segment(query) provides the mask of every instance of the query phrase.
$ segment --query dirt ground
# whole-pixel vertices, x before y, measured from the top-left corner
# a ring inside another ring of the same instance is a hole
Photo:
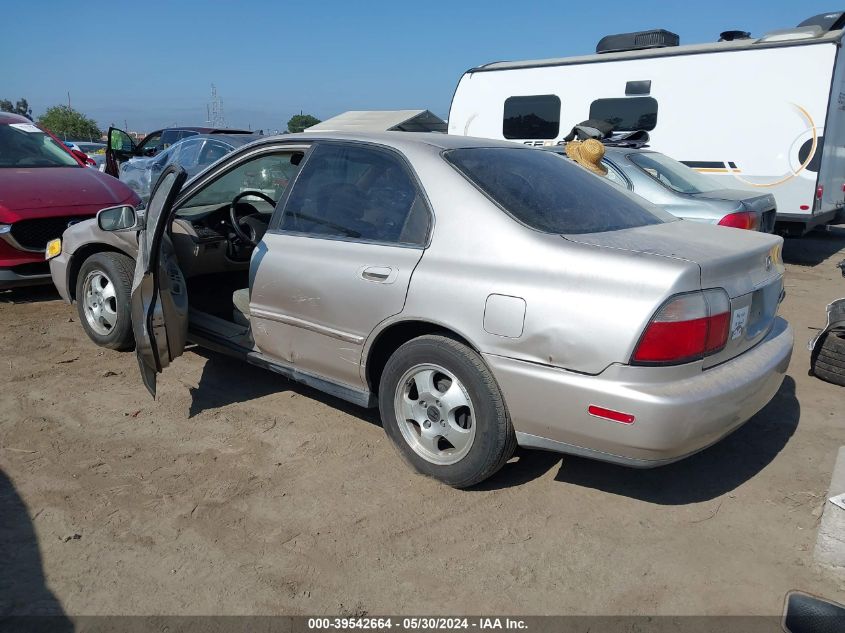
[[[845,443],[845,390],[808,375],[807,341],[824,319],[824,304],[845,294],[845,282],[834,265],[845,256],[845,228],[786,242],[787,296],[781,311],[795,328],[796,344],[789,374],[775,399],[740,430],[716,446],[683,462],[652,471],[637,471],[572,457],[523,450],[492,480],[472,491],[455,491],[409,472],[387,442],[376,416],[251,366],[195,348],[159,377],[159,401],[153,401],[141,385],[134,356],[99,349],[84,336],[75,311],[47,288],[0,292],[0,613],[137,614],[480,614],[778,614],[786,591],[797,588],[843,600],[845,578],[815,566],[811,555],[837,449]]]

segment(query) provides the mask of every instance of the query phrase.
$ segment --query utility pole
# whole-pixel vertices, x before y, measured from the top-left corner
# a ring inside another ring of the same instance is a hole
[[[212,100],[207,106],[208,117],[210,126],[216,128],[221,128],[225,127],[225,120],[222,101],[219,97],[217,91],[216,87],[212,82],[211,87],[211,94]]]
[[[70,93],[68,90],[67,94],[68,100],[68,108],[71,109],[71,100]]]

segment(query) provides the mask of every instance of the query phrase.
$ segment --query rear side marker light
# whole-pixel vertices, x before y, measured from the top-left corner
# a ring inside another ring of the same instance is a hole
[[[820,184],[817,188],[816,193],[816,199],[821,200],[823,196],[824,190],[824,186]]]
[[[674,365],[698,360],[721,351],[727,343],[730,325],[730,301],[726,292],[721,289],[711,289],[706,291],[680,294],[669,299],[656,313],[647,326],[633,354],[631,363],[641,365]]]
[[[800,205],[800,209],[805,211],[810,209],[809,205]]]
[[[593,416],[624,424],[632,424],[636,417],[633,415],[593,405],[588,406],[588,413]]]

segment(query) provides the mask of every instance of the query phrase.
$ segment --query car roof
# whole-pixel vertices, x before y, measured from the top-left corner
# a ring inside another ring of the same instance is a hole
[[[263,136],[256,133],[250,134],[201,134],[183,138],[176,142],[174,145],[180,143],[191,140],[205,139],[209,139],[222,142],[233,147],[239,147],[248,143],[264,138]]]
[[[33,121],[23,116],[12,113],[4,112],[0,112],[0,124],[23,123],[33,123]]]
[[[223,134],[254,134],[254,131],[236,129],[216,128],[192,126],[175,126],[173,127],[164,128],[150,133],[151,134],[168,131],[193,131],[205,134],[212,134],[216,135]]]
[[[341,140],[357,142],[369,142],[389,146],[400,150],[412,147],[427,146],[443,150],[479,147],[498,147],[516,149],[532,149],[520,143],[465,136],[450,135],[434,132],[415,132],[387,131],[383,132],[307,132],[292,134],[284,134],[261,137],[265,142],[290,141],[301,141],[310,143],[316,141]]]

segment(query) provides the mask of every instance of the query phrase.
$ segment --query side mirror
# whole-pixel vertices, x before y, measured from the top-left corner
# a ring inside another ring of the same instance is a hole
[[[110,232],[131,231],[137,231],[144,228],[144,216],[142,212],[129,205],[124,205],[102,209],[96,214],[98,226],[101,230]]]

